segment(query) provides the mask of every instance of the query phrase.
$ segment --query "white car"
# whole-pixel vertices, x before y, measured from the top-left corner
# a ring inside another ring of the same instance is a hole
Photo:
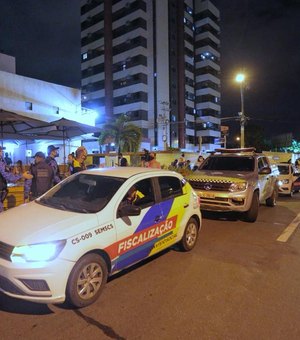
[[[292,164],[286,163],[281,163],[276,166],[278,166],[279,174],[278,178],[279,180],[279,194],[292,196],[293,194],[293,183],[297,178],[298,175],[296,175]]]
[[[65,301],[76,307],[86,306],[94,302],[99,296],[108,276],[157,253],[166,248],[178,243],[185,252],[191,250],[195,245],[202,222],[199,199],[191,187],[180,174],[166,170],[126,167],[104,169],[94,169],[81,172],[67,178],[35,201],[11,209],[1,213],[0,226],[0,291],[12,297],[40,303],[61,303]],[[127,201],[127,195],[133,186],[139,192],[134,203]]]

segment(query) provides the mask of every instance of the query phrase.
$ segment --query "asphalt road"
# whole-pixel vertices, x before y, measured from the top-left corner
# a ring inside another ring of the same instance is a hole
[[[300,339],[300,234],[298,225],[300,221],[300,192],[292,198],[282,197],[275,208],[261,206],[257,223],[240,222],[234,215],[221,215],[209,214],[204,216],[203,225],[196,248],[192,252],[184,253],[172,249],[110,280],[99,299],[94,305],[78,310],[72,310],[60,305],[42,305],[20,301],[0,295],[0,339],[7,339],[183,339]],[[277,240],[283,235],[287,238],[285,242]]]

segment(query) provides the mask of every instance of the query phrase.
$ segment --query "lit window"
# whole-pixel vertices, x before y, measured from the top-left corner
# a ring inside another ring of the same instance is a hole
[[[86,52],[87,53],[83,53],[82,58],[82,60],[84,60],[88,59],[88,53]]]
[[[32,102],[25,102],[25,109],[27,110],[31,110],[31,112],[33,107]]]
[[[193,13],[192,7],[191,9],[188,5],[187,7],[187,11],[191,16]]]

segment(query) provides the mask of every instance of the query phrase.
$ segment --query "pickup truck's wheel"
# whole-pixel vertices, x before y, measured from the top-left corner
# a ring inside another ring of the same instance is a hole
[[[100,294],[107,280],[108,272],[107,265],[103,258],[99,255],[90,253],[82,257],[75,265],[69,277],[66,290],[66,294],[67,302],[72,305],[76,307],[84,307],[89,305],[96,301]]]
[[[184,233],[182,238],[178,243],[179,247],[184,251],[189,251],[194,248],[195,245],[197,240],[199,229],[199,224],[196,219],[192,218],[190,218],[185,228]]]
[[[257,191],[253,193],[252,201],[251,204],[250,209],[243,214],[243,219],[247,222],[255,222],[257,218],[258,214],[259,206],[259,196]]]
[[[277,199],[278,193],[277,189],[274,187],[272,195],[267,199],[266,200],[266,205],[270,207],[272,207],[276,206]]]

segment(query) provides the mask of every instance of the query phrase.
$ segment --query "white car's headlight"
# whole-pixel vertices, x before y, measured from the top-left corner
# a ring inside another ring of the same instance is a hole
[[[15,263],[36,262],[42,262],[54,260],[57,257],[64,247],[66,243],[66,240],[57,241],[46,243],[35,244],[19,246],[14,247],[11,256],[11,261]]]
[[[229,188],[229,191],[233,192],[242,191],[246,190],[247,188],[247,182],[241,182],[239,183],[232,183]]]

